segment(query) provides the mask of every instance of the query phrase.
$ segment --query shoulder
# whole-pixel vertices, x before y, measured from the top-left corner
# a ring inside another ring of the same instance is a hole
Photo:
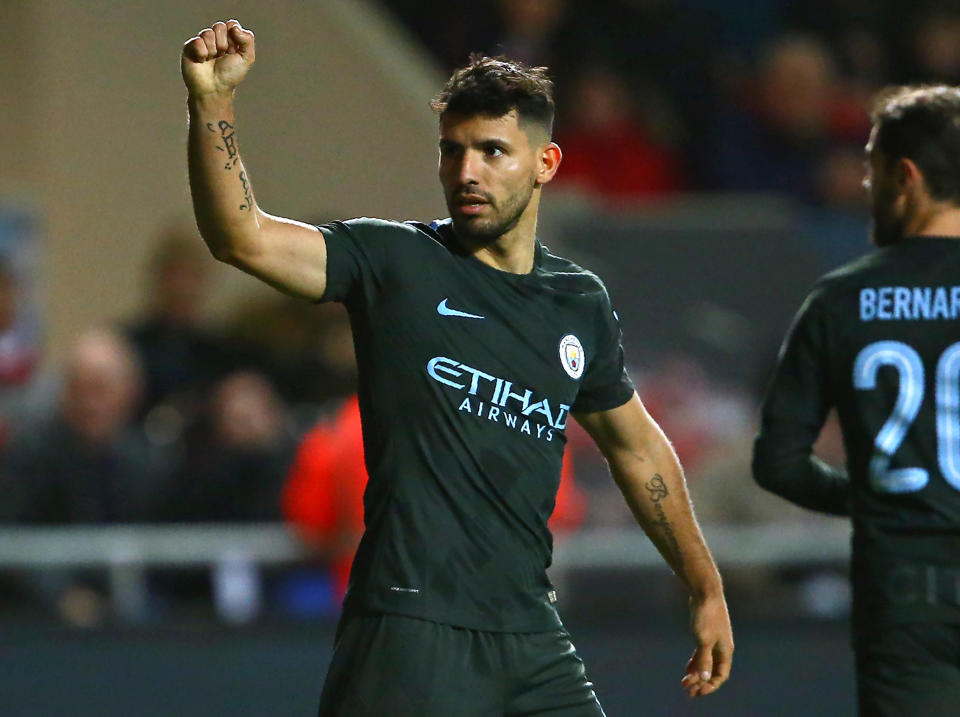
[[[558,290],[582,295],[586,297],[591,297],[603,304],[610,304],[610,299],[605,285],[599,276],[593,272],[566,258],[553,254],[546,246],[541,246],[542,255],[540,269],[546,276],[549,282]]]
[[[356,237],[376,239],[397,239],[433,236],[437,235],[436,222],[428,224],[415,221],[398,221],[376,218],[361,217],[352,219],[335,221],[318,226],[320,230],[326,234],[344,233]]]
[[[319,227],[327,242],[328,254],[352,256],[370,264],[385,267],[394,267],[399,261],[405,266],[411,266],[433,255],[438,247],[444,246],[444,240],[436,224],[430,224],[414,221],[397,221],[374,218],[362,217],[348,220],[330,222]]]
[[[852,293],[856,294],[865,282],[869,282],[873,275],[884,270],[888,266],[891,247],[866,254],[822,276],[812,287],[804,303],[804,307],[828,309],[832,305],[843,300]]]
[[[892,247],[885,249],[881,249],[864,255],[824,275],[819,282],[826,286],[840,288],[846,284],[855,283],[875,270],[883,268],[888,262]]]

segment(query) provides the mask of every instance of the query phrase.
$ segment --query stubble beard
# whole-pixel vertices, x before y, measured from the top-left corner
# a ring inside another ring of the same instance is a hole
[[[885,201],[886,197],[878,197],[872,208],[872,215],[871,240],[878,247],[886,247],[897,243],[905,237],[905,219],[897,216],[892,211],[891,202]]]
[[[448,199],[448,207],[453,223],[453,227],[458,235],[477,245],[486,245],[491,244],[516,227],[531,201],[535,184],[531,175],[531,180],[517,192],[509,196],[500,209],[491,201],[489,206],[495,215],[485,221],[479,218],[458,218],[453,210],[452,201]]]

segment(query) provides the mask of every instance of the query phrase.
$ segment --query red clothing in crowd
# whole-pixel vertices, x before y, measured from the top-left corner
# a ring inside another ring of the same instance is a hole
[[[307,542],[318,547],[329,560],[336,588],[341,597],[345,591],[354,553],[364,529],[362,499],[367,480],[364,459],[359,404],[354,396],[347,401],[332,424],[320,423],[305,436],[290,471],[283,495],[283,508],[286,519],[297,528]],[[565,453],[555,509],[549,524],[554,533],[570,531],[579,526],[586,514],[586,497],[575,485],[572,464]]]
[[[558,141],[563,151],[563,160],[557,179],[560,184],[576,185],[585,190],[610,199],[631,199],[660,196],[681,191],[684,186],[681,163],[678,157],[668,149],[655,145],[647,136],[647,132],[638,124],[623,122],[600,128],[575,128],[559,134]]]

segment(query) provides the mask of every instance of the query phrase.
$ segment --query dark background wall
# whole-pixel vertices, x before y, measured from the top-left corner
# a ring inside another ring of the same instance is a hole
[[[326,623],[307,626],[265,626],[237,631],[207,626],[166,627],[155,631],[109,631],[86,634],[47,627],[5,627],[0,652],[0,708],[5,715],[19,717],[135,715],[139,717],[262,717],[266,715],[313,715],[330,653],[334,625]],[[841,623],[753,621],[743,615],[738,622],[736,664],[731,681],[716,695],[691,703],[678,686],[690,650],[682,614],[646,615],[618,615],[599,624],[592,615],[569,615],[567,621],[608,717],[762,717],[801,717],[854,714],[852,662],[847,629]]]

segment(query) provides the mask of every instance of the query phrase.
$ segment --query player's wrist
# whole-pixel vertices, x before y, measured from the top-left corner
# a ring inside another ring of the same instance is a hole
[[[688,583],[687,586],[690,600],[694,603],[702,604],[717,600],[721,601],[725,600],[722,582],[718,573],[709,579],[695,583]]]
[[[188,88],[188,95],[187,99],[188,105],[191,109],[206,110],[218,110],[232,108],[235,91],[235,87],[228,90],[215,89],[211,90],[192,90]]]

